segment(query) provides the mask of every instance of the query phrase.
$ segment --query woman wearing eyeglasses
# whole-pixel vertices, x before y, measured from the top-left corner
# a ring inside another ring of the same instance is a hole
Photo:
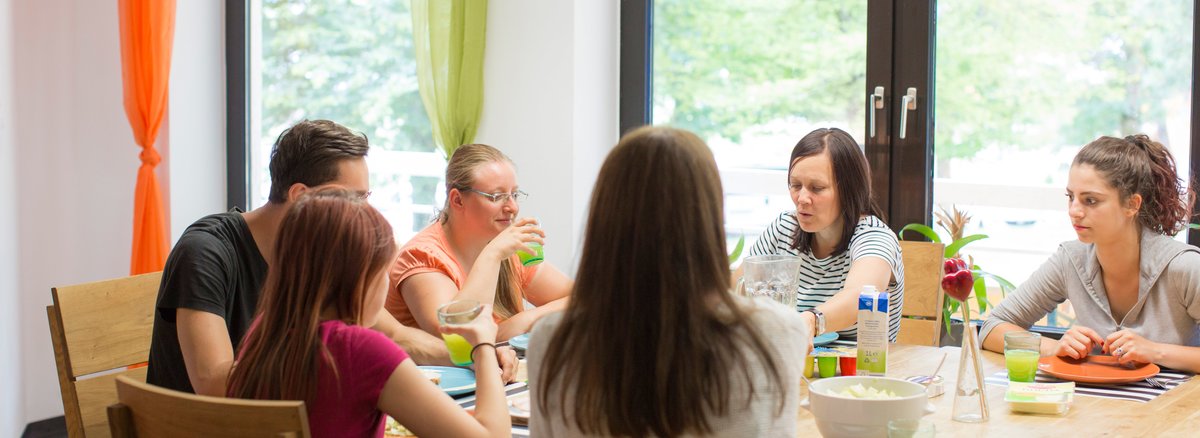
[[[534,253],[527,243],[544,243],[545,233],[533,218],[518,218],[519,203],[526,195],[517,186],[514,166],[510,159],[497,149],[486,144],[461,145],[452,155],[446,169],[446,202],[436,222],[427,227],[402,247],[390,274],[391,287],[385,307],[401,322],[410,326],[418,326],[432,334],[438,335],[437,308],[454,300],[467,299],[494,304],[493,318],[500,324],[497,340],[505,340],[528,331],[541,316],[564,308],[573,282],[549,262],[524,267],[516,255],[519,250]],[[522,301],[527,301],[537,307],[524,310]]]

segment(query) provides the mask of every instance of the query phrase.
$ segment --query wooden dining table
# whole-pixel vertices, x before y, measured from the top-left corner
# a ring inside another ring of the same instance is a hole
[[[1005,386],[985,385],[990,417],[986,423],[962,423],[951,420],[953,397],[961,351],[958,347],[934,347],[892,344],[889,348],[887,377],[899,378],[932,373],[945,352],[947,361],[938,374],[944,378],[945,394],[929,399],[937,410],[922,420],[933,423],[937,436],[966,437],[1001,437],[1016,438],[1039,437],[1100,437],[1181,436],[1200,437],[1200,377],[1193,378],[1146,403],[1080,395],[1076,394],[1068,412],[1061,416],[1052,416],[1012,413],[1004,398]],[[1004,370],[1004,356],[985,350],[981,356],[984,376]],[[798,419],[798,436],[820,436],[812,414],[807,409],[801,409]],[[808,397],[807,388],[802,386],[802,397]]]

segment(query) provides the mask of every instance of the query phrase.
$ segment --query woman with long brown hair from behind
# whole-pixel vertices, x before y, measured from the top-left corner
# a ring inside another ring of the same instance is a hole
[[[795,436],[801,365],[811,339],[795,310],[772,302],[756,301],[728,293],[730,278],[723,223],[723,192],[711,150],[691,132],[665,127],[645,127],[626,135],[610,153],[600,171],[591,200],[580,265],[571,301],[564,312],[543,318],[535,328],[527,351],[532,401],[531,433],[540,436]]]
[[[496,326],[485,313],[468,325],[442,328],[444,333],[458,333],[478,348],[471,350],[476,363],[478,402],[474,419],[422,374],[405,352],[383,334],[370,330],[382,308],[387,288],[387,269],[397,253],[391,227],[377,210],[344,188],[322,188],[297,200],[283,219],[275,247],[276,259],[262,292],[259,314],[242,345],[238,362],[229,379],[228,395],[242,398],[305,401],[313,437],[368,436],[383,437],[385,412],[420,436],[506,436],[512,433],[494,348]]]

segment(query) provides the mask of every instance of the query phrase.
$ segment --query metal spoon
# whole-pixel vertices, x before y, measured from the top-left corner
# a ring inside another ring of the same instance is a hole
[[[925,384],[929,382],[935,378],[943,365],[947,357],[948,353],[943,353],[943,356],[932,374],[926,377],[917,383],[921,384]]]

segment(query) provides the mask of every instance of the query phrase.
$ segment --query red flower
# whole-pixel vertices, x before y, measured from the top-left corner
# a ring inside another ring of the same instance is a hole
[[[945,274],[942,280],[942,288],[950,297],[961,302],[966,300],[970,295],[974,282],[974,278],[969,266],[965,261],[960,258],[951,258],[944,261]]]

